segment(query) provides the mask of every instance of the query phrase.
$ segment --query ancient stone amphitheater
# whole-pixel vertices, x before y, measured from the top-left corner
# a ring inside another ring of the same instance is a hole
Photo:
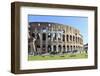
[[[30,55],[30,53],[33,54],[31,53],[38,55],[44,54],[48,54],[52,53],[57,54],[62,53],[60,54],[67,53],[80,53],[83,49],[83,36],[81,35],[79,30],[71,26],[67,25],[59,24],[60,23],[46,22],[30,22],[28,28],[28,51]]]

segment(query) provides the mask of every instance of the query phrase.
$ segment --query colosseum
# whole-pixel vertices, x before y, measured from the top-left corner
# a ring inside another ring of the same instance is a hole
[[[29,22],[28,29],[28,52],[29,54],[36,55],[49,54],[49,55],[53,53],[56,54],[71,53],[80,53],[83,49],[83,36],[81,35],[79,30],[71,26],[57,23],[49,22]]]

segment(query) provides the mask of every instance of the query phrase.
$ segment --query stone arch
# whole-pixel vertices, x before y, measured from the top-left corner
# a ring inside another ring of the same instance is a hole
[[[43,33],[42,36],[42,40],[45,41],[46,39],[46,33]]]
[[[78,49],[76,45],[76,51]]]
[[[65,41],[65,35],[63,33],[63,41]]]
[[[75,36],[73,36],[73,43],[75,40]]]
[[[66,35],[67,42],[69,42],[69,35]]]
[[[58,50],[60,53],[62,48],[60,44],[58,47]]]
[[[57,36],[56,32],[55,34],[54,32],[54,40],[56,40]]]
[[[69,45],[67,45],[67,51],[71,50],[69,49]]]
[[[70,35],[70,41],[72,41],[72,35]]]
[[[42,52],[45,53],[46,51],[46,46],[44,45],[42,45]]]
[[[79,52],[79,48],[80,48],[78,45],[78,50]]]
[[[73,50],[75,50],[75,46],[73,46]]]
[[[73,49],[72,44],[70,47],[70,51],[74,50]]]
[[[48,52],[51,52],[51,45],[48,45]]]
[[[53,46],[53,51],[56,51],[56,45]]]

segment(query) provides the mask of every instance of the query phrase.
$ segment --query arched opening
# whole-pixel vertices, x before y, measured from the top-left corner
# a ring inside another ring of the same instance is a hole
[[[53,46],[53,51],[57,52],[56,51],[56,45]]]
[[[46,46],[44,44],[42,47],[42,53],[46,53]]]
[[[73,43],[75,40],[75,36],[73,36]]]
[[[48,53],[51,52],[51,45],[48,45]]]
[[[65,41],[65,35],[63,35],[63,41]]]
[[[58,46],[58,51],[61,52],[61,45]]]
[[[65,44],[63,47],[63,53],[67,52],[66,51]]]
[[[75,46],[73,46],[73,50],[75,50]]]
[[[77,42],[77,36],[76,38],[76,44]]]
[[[78,50],[79,52],[80,48],[78,45]]]
[[[70,41],[72,41],[72,36],[70,34]]]
[[[70,46],[71,50],[70,48],[71,52],[73,50],[72,47],[72,46]]]
[[[66,36],[67,42],[69,42],[68,38],[69,40],[69,36],[68,35]]]
[[[57,36],[56,32],[55,34],[54,32],[54,40],[56,40]]]
[[[67,52],[69,52],[70,51],[69,46],[68,44],[67,46]]]
[[[42,40],[45,41],[46,39],[46,33],[43,33],[42,36]]]
[[[76,49],[77,51],[77,47],[76,45]]]

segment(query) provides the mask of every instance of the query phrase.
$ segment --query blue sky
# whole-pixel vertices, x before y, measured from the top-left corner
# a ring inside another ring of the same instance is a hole
[[[28,22],[53,22],[63,24],[72,26],[80,30],[81,34],[83,35],[84,43],[87,43],[88,41],[88,17],[84,17],[80,16],[82,17],[78,16],[56,16],[42,15],[28,15]]]

